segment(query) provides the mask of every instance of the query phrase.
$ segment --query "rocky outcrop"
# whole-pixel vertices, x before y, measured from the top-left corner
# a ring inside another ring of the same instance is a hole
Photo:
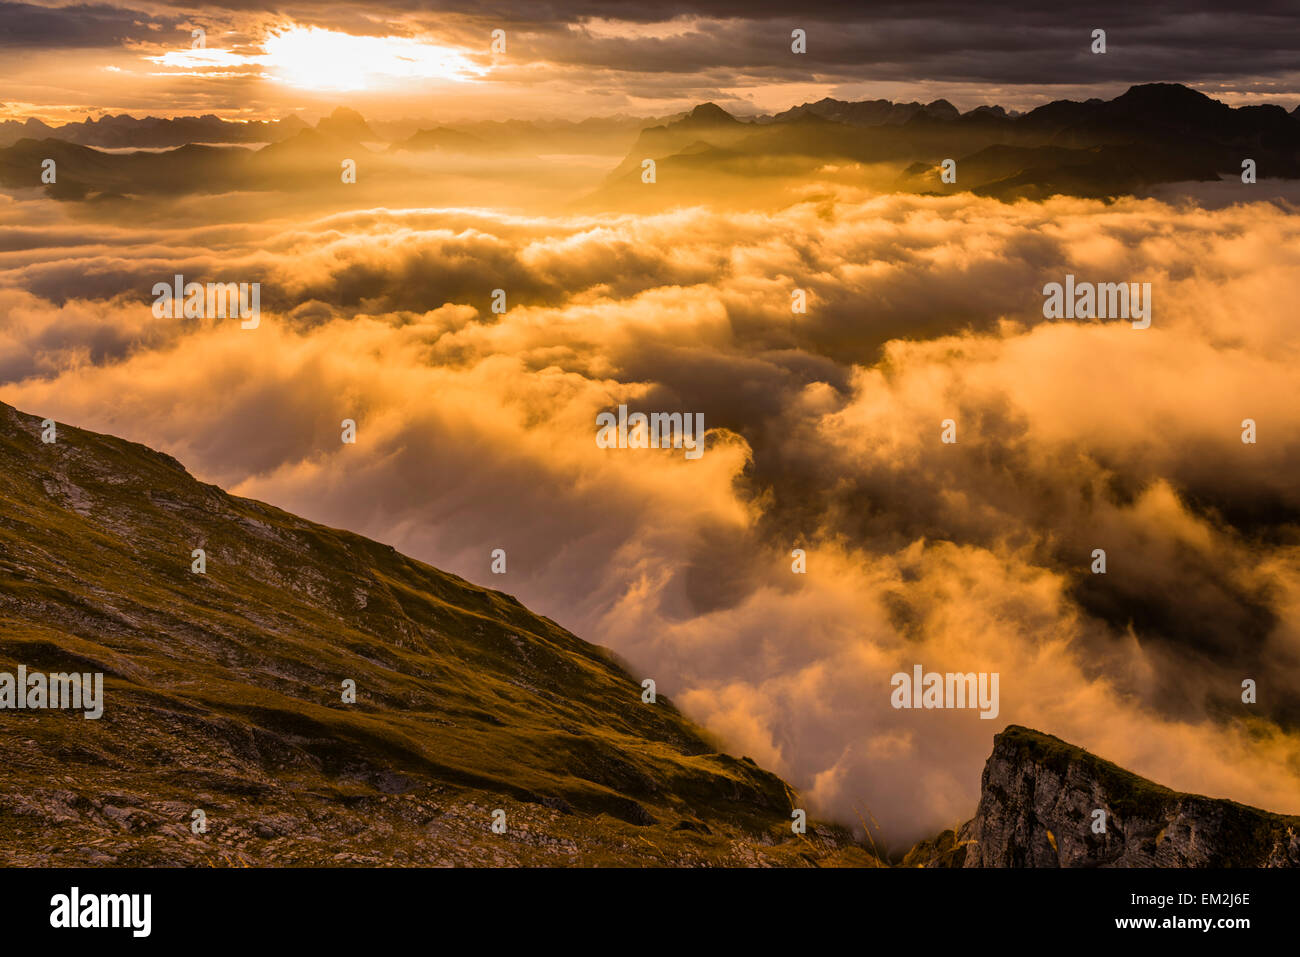
[[[917,845],[904,860],[905,865],[937,867],[1257,867],[1300,866],[1300,817],[1283,816],[1229,801],[1182,793],[1165,788],[1057,738],[1018,726],[1010,726],[995,738],[994,748],[983,772],[981,798],[974,818],[963,826]]]

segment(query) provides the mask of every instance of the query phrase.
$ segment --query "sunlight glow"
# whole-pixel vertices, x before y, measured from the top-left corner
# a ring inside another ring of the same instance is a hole
[[[157,56],[148,56],[143,59],[171,68],[187,71],[206,71],[214,68],[244,66],[257,63],[260,58],[241,55],[228,49],[216,48],[200,48],[170,51]]]
[[[177,73],[203,77],[240,75],[237,68],[246,68],[247,75],[260,75],[301,89],[346,91],[382,90],[415,80],[467,81],[486,74],[487,66],[479,66],[463,51],[412,38],[359,36],[313,27],[288,26],[272,31],[262,44],[262,53],[241,53],[225,48],[182,49],[143,58],[168,68],[172,76]]]
[[[265,55],[257,59],[272,77],[290,85],[307,89],[356,90],[379,89],[414,79],[465,81],[485,74],[487,69],[476,64],[460,51],[411,38],[358,36],[317,28],[293,27],[270,34],[264,44]]]

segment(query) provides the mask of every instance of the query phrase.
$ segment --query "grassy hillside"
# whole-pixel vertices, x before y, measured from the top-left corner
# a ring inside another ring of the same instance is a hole
[[[56,444],[42,444],[39,420],[0,404],[0,671],[104,672],[106,704],[102,720],[85,720],[79,712],[2,710],[0,738],[7,770],[0,778],[0,862],[7,864],[731,864],[876,863],[840,829],[812,825],[805,837],[790,833],[791,793],[783,781],[747,760],[722,754],[664,698],[643,704],[640,683],[609,652],[585,642],[503,594],[480,588],[349,532],[326,528],[196,481],[172,458],[131,443],[60,424]],[[191,572],[191,551],[206,550],[207,574]],[[191,833],[193,810],[207,814],[208,833]],[[505,810],[507,833],[491,832],[491,812]],[[343,680],[356,681],[356,704],[342,702]]]

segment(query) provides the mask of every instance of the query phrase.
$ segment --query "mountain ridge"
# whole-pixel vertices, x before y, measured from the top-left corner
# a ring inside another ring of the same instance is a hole
[[[377,124],[388,135],[371,128],[363,116],[352,108],[340,105],[312,125],[293,112],[275,120],[225,120],[213,114],[136,117],[130,113],[111,114],[53,125],[33,117],[0,121],[0,146],[7,146],[21,138],[58,139],[98,148],[156,148],[180,146],[193,142],[240,144],[276,142],[307,128],[342,126],[341,117],[347,117],[347,123],[365,125],[364,136],[396,143],[432,123],[459,132],[480,124],[429,119]],[[593,117],[575,121],[545,121],[513,120],[496,122],[540,129],[561,125],[578,127],[623,122],[658,125],[684,122],[762,125],[787,122],[803,115],[814,115],[850,126],[900,126],[919,116],[940,122],[975,122],[983,118],[1016,120],[1037,115],[1036,121],[1049,121],[1071,111],[1087,111],[1108,103],[1137,101],[1146,91],[1164,88],[1192,103],[1191,96],[1217,103],[1205,94],[1179,83],[1136,84],[1114,99],[1056,100],[1025,111],[1013,111],[996,104],[985,104],[963,111],[942,97],[927,103],[881,99],[845,100],[829,97],[793,106],[773,114],[738,116],[711,102],[703,102],[688,110],[660,120],[633,116]],[[1255,104],[1231,109],[1277,111],[1284,116],[1300,120],[1300,104],[1289,110],[1277,104]]]
[[[752,200],[755,182],[794,183],[826,172],[882,190],[944,195],[967,191],[1009,202],[1061,194],[1100,199],[1141,194],[1165,183],[1216,181],[1241,175],[1244,159],[1254,160],[1259,178],[1300,179],[1300,117],[1277,106],[1231,107],[1178,83],[1135,85],[1113,100],[1054,101],[1019,115],[985,105],[961,114],[946,101],[883,107],[888,101],[865,101],[873,124],[845,114],[842,101],[824,101],[770,118],[739,119],[713,102],[632,133],[574,124],[557,132],[513,122],[425,127],[388,142],[357,111],[341,106],[312,127],[300,121],[282,129],[264,146],[190,144],[160,152],[106,152],[49,135],[29,124],[0,124],[0,138],[18,136],[9,146],[0,146],[0,186],[42,188],[52,198],[72,201],[195,192],[270,191],[322,194],[340,182],[340,161],[365,156],[365,202],[382,202],[386,190],[406,195],[411,179],[429,177],[429,162],[478,171],[491,167],[482,160],[502,156],[520,164],[544,155],[606,149],[630,141],[623,158],[595,189],[573,200],[574,207],[659,208],[677,203],[724,201],[728,194]],[[657,163],[656,190],[645,191],[641,173],[647,158]],[[58,160],[58,182],[43,183],[45,159]],[[951,177],[942,175],[941,164],[952,160]]]
[[[790,787],[751,761],[724,754],[663,695],[645,704],[640,684],[612,654],[533,614],[508,595],[470,584],[355,534],[322,526],[194,480],[174,458],[126,441],[59,424],[54,444],[42,443],[40,421],[0,403],[0,499],[0,671],[102,672],[106,702],[99,721],[62,711],[8,711],[0,715],[0,740],[10,769],[0,784],[0,858],[6,864],[743,864],[876,863],[841,827],[810,823],[806,836],[792,833]],[[210,831],[191,832],[193,811],[203,811]],[[490,829],[497,808],[507,815],[504,835]],[[195,548],[205,550],[203,575],[191,570]],[[356,702],[343,701],[344,680],[355,681]]]
[[[877,110],[869,126],[852,120],[837,100],[825,108],[789,111],[766,123],[686,125],[681,121],[647,129],[590,202],[663,205],[664,196],[646,194],[638,177],[642,161],[652,158],[657,164],[656,193],[669,192],[668,202],[699,202],[731,183],[738,195],[750,195],[741,182],[758,178],[797,180],[828,167],[893,167],[898,170],[887,189],[945,196],[966,190],[1006,201],[1038,200],[1057,193],[1102,199],[1135,194],[1165,183],[1216,180],[1241,174],[1244,159],[1255,160],[1259,178],[1300,179],[1300,122],[1280,106],[1231,107],[1180,84],[1140,84],[1111,100],[1057,100],[1016,116],[986,106],[960,114],[944,100],[898,112]],[[696,147],[686,161],[681,150],[703,138],[718,151],[711,165]],[[942,177],[940,165],[952,161],[951,178]]]

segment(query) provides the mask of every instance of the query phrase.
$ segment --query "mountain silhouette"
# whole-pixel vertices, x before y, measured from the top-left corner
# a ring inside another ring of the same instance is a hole
[[[380,139],[370,127],[362,115],[355,110],[340,106],[317,123],[316,131],[328,137],[346,142],[374,141]]]
[[[491,152],[495,149],[492,144],[480,137],[447,127],[436,127],[419,130],[406,139],[391,146],[389,151],[396,152],[405,151],[418,152],[441,151],[464,153],[478,153]]]
[[[944,99],[927,104],[895,104],[880,100],[857,103],[826,99],[772,116],[742,120],[713,103],[701,104],[682,116],[642,128],[623,160],[582,204],[622,206],[708,200],[729,193],[750,197],[763,177],[806,179],[825,166],[860,166],[892,171],[878,187],[926,193],[972,192],[1002,199],[1039,199],[1054,193],[1100,198],[1140,193],[1158,184],[1238,177],[1246,159],[1254,160],[1259,178],[1300,179],[1300,117],[1277,106],[1231,107],[1177,83],[1134,86],[1113,100],[1055,101],[1019,115],[986,105],[961,114]],[[43,159],[58,159],[59,181],[46,192],[60,199],[238,190],[318,190],[339,178],[340,160],[367,155],[366,183],[400,189],[410,173],[398,162],[403,152],[526,156],[531,152],[579,152],[624,126],[622,121],[591,121],[579,124],[505,123],[423,127],[376,155],[368,146],[382,139],[359,112],[340,106],[312,129],[295,116],[237,134],[258,139],[259,148],[202,145],[236,127],[213,117],[137,121],[118,116],[76,125],[79,130],[112,128],[122,137],[194,135],[186,146],[161,153],[106,153],[82,146],[37,121],[0,123],[0,134],[26,133],[0,151],[0,186],[39,187]],[[657,163],[656,191],[642,190],[642,168],[648,158]],[[947,159],[956,162],[956,182],[944,182],[939,167]]]
[[[883,164],[896,167],[895,189],[939,193],[970,191],[1004,199],[1041,198],[1054,193],[1103,198],[1139,192],[1161,183],[1213,180],[1240,175],[1244,159],[1254,159],[1260,177],[1300,178],[1300,121],[1278,106],[1231,107],[1177,83],[1134,86],[1113,100],[1055,101],[1023,114],[1009,114],[1000,108],[982,107],[962,114],[942,99],[928,105],[822,100],[757,122],[704,124],[687,120],[647,129],[592,202],[658,204],[680,200],[695,201],[722,190],[725,177],[738,181],[766,176],[807,177],[827,163]],[[639,189],[642,160],[655,159],[658,172],[654,194]],[[938,172],[945,158],[956,162],[956,183],[945,183]],[[699,148],[701,140],[716,149],[711,166]]]

